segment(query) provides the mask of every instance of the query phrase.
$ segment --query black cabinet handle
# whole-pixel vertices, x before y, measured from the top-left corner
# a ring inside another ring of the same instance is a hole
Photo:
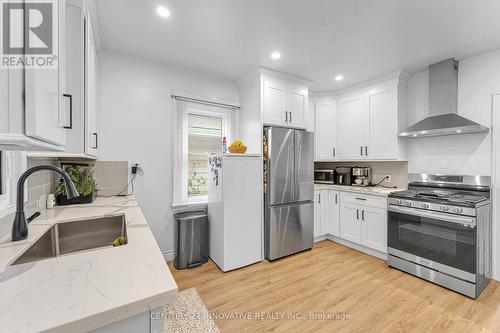
[[[359,209],[357,209],[357,220],[359,220]]]
[[[335,194],[335,203],[338,203],[338,194]]]
[[[93,135],[95,136],[95,147],[92,148],[96,149],[98,148],[98,133],[95,133],[94,131]]]
[[[368,156],[368,146],[365,146],[365,156]]]
[[[368,199],[364,198],[356,197],[356,200],[366,201]]]
[[[69,118],[69,126],[65,126],[62,128],[68,129],[72,129],[73,110],[72,96],[71,94],[63,94],[63,97],[69,98],[70,105],[69,112],[70,113]]]
[[[289,112],[290,116],[290,122],[292,122],[292,114],[293,113]]]
[[[321,196],[322,195],[318,194],[318,204],[322,203],[321,202]]]
[[[364,212],[366,211],[362,210],[362,221],[366,220],[365,219],[364,216],[365,216]]]
[[[363,146],[360,146],[360,153],[362,157],[363,155]]]

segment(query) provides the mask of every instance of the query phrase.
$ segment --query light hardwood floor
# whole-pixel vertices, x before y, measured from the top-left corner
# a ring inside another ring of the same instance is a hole
[[[267,313],[278,316],[283,314],[284,318],[244,319],[216,319],[216,323],[222,332],[432,332],[500,332],[500,282],[492,281],[476,301],[441,287],[388,267],[384,261],[329,241],[324,241],[316,244],[313,249],[272,263],[266,261],[223,274],[212,261],[195,269],[176,270],[170,262],[169,266],[181,291],[195,286],[210,311],[217,318],[224,315]],[[310,314],[335,314],[349,314],[349,319],[309,319]],[[292,319],[286,317],[296,313],[300,314]]]

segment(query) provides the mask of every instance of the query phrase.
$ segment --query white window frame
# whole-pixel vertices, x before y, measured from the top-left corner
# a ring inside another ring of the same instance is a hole
[[[4,193],[0,197],[0,218],[15,212],[16,196],[17,192],[16,185],[17,180],[22,173],[26,170],[27,162],[25,153],[3,151],[5,152],[1,152],[3,163],[0,172],[2,172],[2,188],[4,189]]]
[[[185,167],[188,159],[188,115],[196,115],[220,118],[222,119],[222,130],[221,137],[227,136],[229,131],[228,126],[226,112],[203,110],[202,108],[195,105],[190,105],[183,110],[182,142],[182,198],[184,203],[189,203],[208,202],[208,195],[188,197],[188,168]],[[222,137],[221,140],[221,148],[220,152],[222,152]],[[208,155],[207,160],[208,162]]]
[[[188,173],[184,163],[187,159],[188,147],[187,119],[188,114],[197,114],[207,116],[214,116],[223,118],[222,137],[226,136],[229,141],[237,137],[238,133],[238,110],[239,106],[219,106],[202,102],[198,103],[201,99],[194,101],[179,100],[176,98],[172,98],[172,109],[174,118],[172,130],[173,135],[172,164],[172,182],[173,186],[172,203],[172,207],[174,211],[188,209],[197,209],[206,207],[208,200],[207,196],[188,197],[187,177]],[[222,141],[221,143],[221,152],[222,150]]]

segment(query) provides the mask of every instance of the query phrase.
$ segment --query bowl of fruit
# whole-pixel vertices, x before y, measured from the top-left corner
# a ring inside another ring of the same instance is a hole
[[[247,147],[244,145],[243,145],[241,141],[237,140],[235,140],[229,147],[228,149],[230,153],[241,154],[245,153],[247,151]]]

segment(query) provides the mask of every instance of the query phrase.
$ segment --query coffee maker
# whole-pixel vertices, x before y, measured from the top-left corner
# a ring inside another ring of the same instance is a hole
[[[372,172],[370,167],[356,167],[352,168],[353,181],[352,185],[357,186],[367,186],[371,185],[372,181]]]
[[[335,184],[342,185],[351,185],[352,183],[352,168],[350,167],[337,167],[335,170]]]

